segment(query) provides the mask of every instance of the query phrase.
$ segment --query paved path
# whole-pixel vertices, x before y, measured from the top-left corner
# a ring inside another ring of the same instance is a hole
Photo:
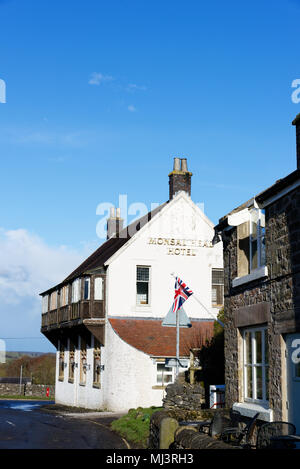
[[[69,415],[51,414],[38,409],[44,403],[33,401],[0,401],[0,449],[128,449],[126,442],[119,436],[108,429],[105,425],[105,419],[111,419],[112,415],[103,416],[103,420],[94,415],[84,414],[84,417],[76,418]]]

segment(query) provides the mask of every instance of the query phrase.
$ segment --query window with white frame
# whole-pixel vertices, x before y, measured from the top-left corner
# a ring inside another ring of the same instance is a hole
[[[150,267],[146,266],[137,266],[136,275],[136,302],[138,306],[147,305],[151,304],[150,303],[149,292],[150,294]]]
[[[48,311],[48,295],[44,295],[42,298],[42,313],[47,313]]]
[[[253,208],[250,212],[250,246],[249,267],[250,272],[256,269],[265,265],[265,215],[264,210]]]
[[[223,269],[212,269],[212,306],[222,306],[224,301],[224,273]]]
[[[166,366],[164,362],[157,362],[156,367],[157,365],[156,377],[156,381],[157,385],[162,386],[169,384],[174,382],[174,367]]]
[[[72,303],[76,303],[76,302],[80,301],[81,297],[81,279],[79,278],[75,280],[74,281],[72,284]]]
[[[244,375],[244,400],[247,401],[267,402],[269,398],[268,391],[268,341],[267,328],[254,328],[252,329],[248,329],[243,331]]]
[[[90,277],[85,277],[84,280],[84,300],[89,300],[90,298]]]

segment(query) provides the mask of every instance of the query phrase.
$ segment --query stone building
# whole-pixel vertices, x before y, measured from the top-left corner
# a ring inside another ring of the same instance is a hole
[[[57,347],[57,361],[55,397],[57,403],[90,408],[104,408],[123,411],[133,407],[161,405],[166,385],[174,380],[174,358],[176,354],[176,327],[163,326],[162,323],[170,310],[174,295],[174,279],[171,272],[182,278],[201,300],[204,308],[192,297],[183,305],[192,327],[182,328],[180,332],[180,359],[188,363],[190,347],[197,347],[212,336],[214,319],[223,302],[223,268],[222,245],[212,246],[214,225],[191,199],[191,174],[187,169],[186,159],[175,158],[173,171],[169,175],[169,200],[124,229],[119,210],[113,210],[108,221],[108,239],[87,259],[64,280],[43,293],[42,333]]]
[[[277,420],[292,421],[300,433],[300,231],[300,115],[292,122],[296,127],[297,155],[297,169],[219,220],[219,224],[215,228],[215,243],[221,236],[223,243],[224,275],[225,347],[226,403],[240,411],[244,416],[253,416],[255,412],[260,412],[260,419],[268,421]]]

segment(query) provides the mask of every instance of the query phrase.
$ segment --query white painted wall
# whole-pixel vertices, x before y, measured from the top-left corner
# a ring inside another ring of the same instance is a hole
[[[155,244],[149,244],[149,239],[175,239],[211,241],[214,235],[213,225],[185,193],[180,193],[149,223],[117,253],[108,261],[107,294],[107,311],[109,316],[164,317],[171,307],[174,295],[174,278],[169,274],[172,272],[181,277],[186,284],[191,288],[205,306],[215,315],[219,311],[211,307],[211,268],[223,268],[223,255],[221,242],[213,247],[204,247],[192,248],[197,255],[168,255],[168,248],[175,247]],[[147,306],[136,306],[136,269],[137,265],[151,266],[151,285],[150,298],[151,304]],[[195,300],[192,295],[183,307],[190,318],[211,318],[208,314]]]

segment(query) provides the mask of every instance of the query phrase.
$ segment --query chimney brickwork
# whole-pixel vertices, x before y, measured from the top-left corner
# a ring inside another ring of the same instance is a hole
[[[191,179],[192,173],[188,171],[187,166],[187,161],[184,157],[183,159],[178,158],[174,158],[174,166],[173,170],[169,175],[169,201],[173,198],[177,192],[181,191],[185,191],[191,197]]]
[[[123,227],[124,220],[121,218],[120,213],[120,209],[111,208],[110,212],[110,216],[107,220],[107,239],[109,239],[113,237],[119,237],[119,234]]]

